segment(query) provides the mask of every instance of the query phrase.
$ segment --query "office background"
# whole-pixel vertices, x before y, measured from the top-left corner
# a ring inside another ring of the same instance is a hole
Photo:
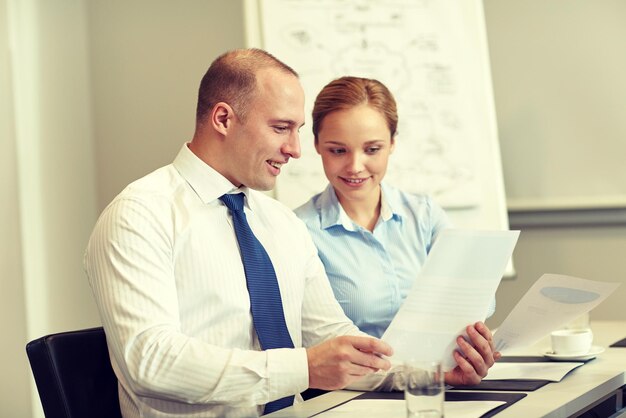
[[[82,268],[82,252],[99,212],[129,182],[172,160],[182,143],[193,136],[196,88],[208,64],[223,50],[245,46],[244,1],[187,0],[183,3],[164,0],[58,0],[0,0],[0,202],[0,266],[0,329],[3,333],[0,348],[0,415],[19,417],[42,416],[23,347],[28,340],[48,333],[99,325],[99,319]],[[626,282],[626,171],[623,160],[626,153],[626,3],[621,0],[484,0],[504,174],[511,226],[523,229],[514,256],[517,277],[503,281],[497,293],[498,310],[489,325],[497,326],[532,283],[544,272],[561,273],[598,280]],[[625,319],[626,284],[592,313],[592,319]]]

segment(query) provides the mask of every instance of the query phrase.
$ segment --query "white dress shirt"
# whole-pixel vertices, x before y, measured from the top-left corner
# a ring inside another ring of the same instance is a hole
[[[285,206],[261,193],[245,188],[239,189],[246,195],[245,212],[252,229],[272,260],[281,292],[286,321],[295,349],[276,349],[261,351],[253,326],[244,271],[230,214],[219,198],[222,194],[239,191],[230,182],[198,158],[184,145],[172,164],[159,169],[129,185],[103,212],[96,225],[86,250],[84,263],[106,333],[112,365],[120,383],[120,401],[123,417],[194,417],[257,416],[267,402],[305,390],[308,386],[308,368],[305,348],[334,336],[348,334],[362,335],[346,317],[335,299],[314,245],[304,224]]]

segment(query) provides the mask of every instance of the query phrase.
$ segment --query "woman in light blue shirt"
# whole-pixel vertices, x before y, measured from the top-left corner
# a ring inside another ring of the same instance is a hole
[[[321,155],[324,169],[329,184],[325,190],[297,209],[296,213],[306,224],[317,247],[336,297],[347,315],[364,332],[380,338],[405,299],[438,233],[451,224],[444,212],[429,196],[406,193],[382,182],[387,168],[389,156],[394,150],[398,119],[395,100],[387,88],[376,80],[354,77],[343,77],[328,83],[317,96],[313,111],[313,129],[316,150]],[[484,324],[478,323],[467,332],[472,341],[482,342],[480,334],[491,344],[491,333]]]

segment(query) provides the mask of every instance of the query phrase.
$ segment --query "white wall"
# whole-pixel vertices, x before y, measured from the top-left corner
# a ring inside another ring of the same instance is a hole
[[[3,308],[12,311],[2,318],[13,319],[11,330],[2,340],[11,342],[11,351],[0,356],[3,362],[3,383],[12,386],[0,392],[0,415],[18,417],[41,416],[41,407],[36,392],[25,392],[22,382],[30,376],[24,349],[26,342],[44,334],[98,325],[99,321],[82,268],[82,254],[96,216],[95,172],[93,159],[87,25],[84,0],[67,0],[52,2],[41,0],[9,0],[2,3],[8,36],[1,46],[11,45],[11,54],[6,62],[11,71],[8,77],[2,77],[2,87],[12,94],[2,95],[7,107],[7,132],[3,132],[2,158],[10,160],[1,165],[8,181],[7,187],[2,189],[3,219],[12,234],[3,236],[2,257],[8,257],[9,272],[3,267],[3,280],[10,280],[10,292],[1,294]]]
[[[24,350],[26,339],[26,315],[21,257],[21,238],[19,225],[18,182],[16,158],[13,94],[10,59],[7,0],[0,0],[0,202],[0,229],[2,238],[0,240],[0,265],[2,269],[0,276],[0,327],[3,335],[0,347],[0,368],[4,377],[0,381],[0,416],[27,417],[31,415],[30,399],[29,372]]]
[[[626,150],[626,4],[623,0],[484,0],[492,62],[493,76],[508,198],[513,202],[533,200],[538,204],[556,199],[577,200],[582,204],[600,202],[611,196],[620,196],[626,206],[626,171],[623,164]]]
[[[22,144],[22,151],[19,156],[23,180],[31,176],[31,170],[38,173],[39,177],[26,180],[31,184],[37,184],[34,191],[22,187],[23,198],[36,191],[40,194],[32,200],[41,205],[37,208],[23,208],[22,212],[41,219],[36,223],[41,229],[28,231],[28,240],[39,235],[40,242],[33,259],[42,263],[35,276],[25,278],[32,283],[30,297],[37,295],[38,299],[29,303],[29,336],[34,337],[48,332],[66,330],[70,327],[85,327],[99,324],[99,320],[91,300],[91,292],[85,279],[82,264],[82,255],[95,218],[96,208],[95,174],[93,170],[93,137],[86,9],[83,0],[68,0],[52,2],[39,0],[37,4],[38,43],[37,48],[38,70],[31,75],[36,78],[37,91],[28,100],[33,100],[28,112],[17,117],[25,124],[35,124],[39,127],[31,138],[18,137],[18,143]],[[29,229],[30,219],[24,218],[23,231]],[[25,257],[30,261],[30,248],[26,248]],[[44,287],[46,292],[40,292],[39,286]]]
[[[502,282],[497,295],[498,309],[490,324],[500,323],[517,301],[540,275],[547,272],[566,274],[590,279],[621,282],[622,286],[591,314],[592,319],[626,319],[626,311],[623,307],[626,296],[626,173],[624,162],[626,151],[626,20],[626,3],[622,0],[484,0],[507,199],[512,210],[510,214],[511,227],[523,229],[513,258],[518,275],[516,279]],[[549,207],[568,209],[559,211],[536,212]],[[518,210],[521,206],[528,209],[522,219]],[[548,217],[555,222],[536,222]],[[588,207],[583,211],[576,211],[575,207]]]
[[[165,0],[114,0],[89,2],[89,8],[95,132],[96,169],[98,201],[100,210],[130,182],[172,161],[182,144],[191,139],[195,126],[195,108],[199,83],[211,62],[220,54],[229,49],[244,47],[243,10],[242,1],[188,0],[182,3]]]

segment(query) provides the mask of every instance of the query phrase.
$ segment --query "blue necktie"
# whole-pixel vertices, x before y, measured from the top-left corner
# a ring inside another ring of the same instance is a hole
[[[243,209],[244,197],[243,193],[237,194],[225,194],[219,198],[231,211],[235,230],[246,277],[254,326],[260,343],[263,350],[278,348],[295,348],[286,325],[280,291],[274,269],[268,254],[253,233],[248,223]],[[293,395],[266,404],[264,413],[267,414],[292,405],[294,400]]]

